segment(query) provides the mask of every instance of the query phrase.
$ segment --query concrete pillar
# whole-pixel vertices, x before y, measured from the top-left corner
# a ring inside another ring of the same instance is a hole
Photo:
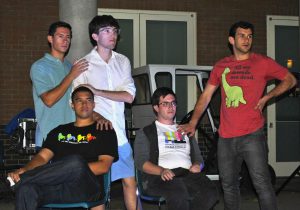
[[[88,30],[88,24],[97,13],[97,0],[59,0],[59,16],[60,20],[64,21],[72,25],[72,34],[73,34],[72,38],[71,47],[69,52],[66,58],[71,62],[75,61],[74,60],[82,57],[89,52],[92,48],[89,37]]]

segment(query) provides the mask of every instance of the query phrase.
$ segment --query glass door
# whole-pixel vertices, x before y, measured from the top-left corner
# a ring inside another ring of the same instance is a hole
[[[269,105],[267,110],[268,116],[268,131],[269,155],[269,161],[275,170],[277,176],[288,176],[297,168],[300,163],[300,105],[299,86],[277,98]],[[267,49],[268,55],[274,59],[280,64],[288,68],[298,79],[298,86],[299,84],[299,75],[300,71],[299,54],[299,17],[273,16],[267,16]],[[272,89],[276,82],[269,85],[268,90]]]

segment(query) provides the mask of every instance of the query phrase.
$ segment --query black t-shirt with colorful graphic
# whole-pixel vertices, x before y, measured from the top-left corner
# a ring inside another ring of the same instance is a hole
[[[43,145],[43,148],[47,148],[51,150],[54,154],[54,161],[61,158],[65,156],[77,154],[82,156],[87,162],[97,161],[99,155],[109,155],[114,157],[114,162],[118,160],[118,155],[117,138],[114,130],[96,130],[96,123],[83,127],[78,127],[74,126],[74,123],[68,123],[70,124],[61,125],[52,130],[47,136],[47,138]]]

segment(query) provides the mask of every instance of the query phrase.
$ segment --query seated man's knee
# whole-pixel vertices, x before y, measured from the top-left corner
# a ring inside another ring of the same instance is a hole
[[[38,192],[37,186],[36,186],[32,184],[27,184],[29,183],[25,184],[19,183],[15,189],[16,195],[16,197],[24,197],[28,196],[32,197],[36,197]]]

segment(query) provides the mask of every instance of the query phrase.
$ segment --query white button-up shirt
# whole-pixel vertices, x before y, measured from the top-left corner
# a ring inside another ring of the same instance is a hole
[[[135,97],[135,91],[136,91],[133,79],[131,75],[131,67],[129,59],[123,55],[113,51],[110,59],[107,64],[100,56],[95,47],[91,52],[84,57],[89,63],[88,70],[84,72],[73,81],[73,87],[76,87],[81,84],[88,84],[92,85],[95,89],[114,91],[125,91]],[[102,116],[111,121],[118,138],[118,145],[120,146],[128,142],[126,135],[125,126],[124,107],[124,102],[120,102],[111,100],[100,96],[95,96],[95,103],[96,105],[94,111],[101,114]]]

